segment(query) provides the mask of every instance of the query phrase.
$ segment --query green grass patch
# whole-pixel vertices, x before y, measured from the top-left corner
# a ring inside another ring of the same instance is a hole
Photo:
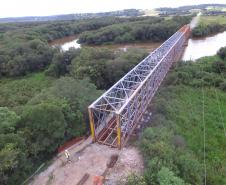
[[[175,184],[180,181],[180,184],[202,184],[204,181],[204,135],[205,134],[207,179],[207,184],[214,185],[219,185],[226,184],[226,136],[224,130],[226,126],[226,92],[222,90],[220,84],[225,82],[226,78],[226,71],[216,72],[216,63],[220,61],[225,65],[222,69],[226,66],[226,61],[222,61],[219,57],[205,57],[200,59],[195,63],[180,63],[170,72],[154,99],[152,105],[153,116],[150,122],[151,126],[146,129],[140,142],[140,147],[145,159],[146,169],[144,175],[147,185],[162,184],[169,178],[176,180],[170,183]],[[203,121],[203,100],[204,102],[204,123]],[[204,133],[204,125],[205,123],[205,133]]]
[[[219,16],[201,16],[200,20],[200,24],[204,24],[207,25],[215,23],[222,24],[226,24],[226,17],[222,15],[217,15]]]

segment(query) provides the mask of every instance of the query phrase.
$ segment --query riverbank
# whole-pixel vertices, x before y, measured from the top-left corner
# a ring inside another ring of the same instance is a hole
[[[93,48],[109,49],[114,50],[118,50],[127,51],[128,49],[135,48],[144,49],[148,52],[150,52],[154,50],[159,47],[162,43],[160,42],[147,42],[149,41],[143,42],[139,42],[127,43],[117,44],[113,43],[111,44],[93,45],[82,45],[78,43],[79,35],[72,35],[74,36],[69,36],[64,38],[53,40],[55,41],[49,42],[50,47],[51,46],[56,47],[61,47],[63,51],[66,51],[70,49],[71,47],[76,49],[84,47]]]
[[[191,38],[188,40],[188,44],[186,48],[184,54],[182,58],[184,60],[195,60],[202,57],[206,56],[210,56],[215,55],[220,48],[226,46],[226,31],[224,32],[212,35],[207,37]]]
[[[219,33],[225,31],[226,31],[226,20],[225,16],[221,16],[222,15],[218,16],[201,16],[200,21],[197,27],[195,27],[192,31],[192,36],[197,38],[202,37],[204,37]]]

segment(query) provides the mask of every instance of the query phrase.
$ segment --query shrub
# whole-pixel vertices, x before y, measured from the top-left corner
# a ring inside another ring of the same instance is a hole
[[[226,47],[221,47],[219,51],[218,50],[217,54],[221,59],[226,60]]]
[[[224,91],[225,93],[226,91],[226,81],[225,81],[221,83],[220,84],[220,89]]]
[[[145,181],[144,177],[136,174],[132,174],[128,176],[126,181],[125,185],[147,185],[147,183]]]
[[[176,135],[174,136],[172,141],[174,146],[180,148],[184,148],[185,146],[185,141],[183,137],[179,135]]]
[[[188,184],[184,182],[185,181],[175,175],[174,173],[167,168],[166,167],[162,167],[160,171],[158,173],[158,177],[159,185],[188,185]]]
[[[212,63],[212,67],[213,71],[217,73],[221,73],[226,72],[226,62],[224,61],[216,61]]]

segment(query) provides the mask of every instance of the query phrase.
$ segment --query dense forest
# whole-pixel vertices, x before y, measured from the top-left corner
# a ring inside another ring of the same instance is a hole
[[[54,53],[59,52],[48,46],[48,42],[53,40],[59,38],[80,33],[87,30],[91,30],[100,28],[105,26],[122,22],[130,22],[137,18],[126,19],[128,18],[119,18],[109,17],[107,18],[102,18],[79,21],[71,21],[48,23],[31,23],[19,25],[20,24],[1,24],[0,27],[0,76],[17,76],[24,75],[28,73],[45,69],[51,62],[54,56]]]
[[[90,103],[100,95],[103,91],[97,89],[104,89],[110,86],[147,55],[147,53],[141,50],[133,50],[126,52],[122,52],[114,53],[108,50],[90,49],[85,48],[80,50],[69,50],[68,52],[55,54],[52,62],[48,69],[44,72],[29,74],[24,77],[16,78],[3,78],[0,82],[0,113],[1,117],[0,140],[0,161],[1,165],[0,174],[1,184],[15,184],[15,182],[21,182],[27,175],[32,173],[35,168],[54,154],[57,148],[66,141],[74,137],[85,135],[88,129],[87,125],[88,121],[87,108]],[[112,76],[112,69],[116,70]]]
[[[175,17],[169,20],[165,20],[161,18],[148,17],[122,18],[106,17],[108,18],[102,18],[79,21],[77,22],[71,21],[48,23],[34,23],[24,24],[24,27],[18,24],[4,24],[0,25],[0,76],[17,76],[24,75],[30,72],[39,71],[45,69],[51,62],[54,57],[54,54],[60,52],[48,46],[48,42],[58,38],[60,38],[71,35],[82,33],[80,37],[80,42],[85,42],[95,44],[99,44],[105,42],[129,42],[137,40],[144,41],[150,40],[153,41],[162,41],[166,39],[176,31],[181,26],[189,21],[191,17]],[[89,32],[81,33],[89,30],[96,30],[97,35],[93,34],[93,31]]]
[[[91,44],[99,45],[105,43],[125,43],[139,41],[148,41],[157,42],[166,40],[168,38],[182,26],[189,23],[192,17],[192,16],[177,17],[177,16],[167,20],[163,18],[155,17],[145,18],[144,16],[143,20],[139,20],[128,23],[122,23],[110,25],[97,30],[84,32],[80,35],[79,40],[80,43]]]
[[[97,29],[110,24],[136,20],[141,18],[126,19],[116,18],[112,18],[85,20],[78,23],[70,22],[39,23],[5,24],[0,24],[0,75],[0,173],[0,184],[7,185],[11,185],[20,184],[40,166],[44,162],[50,159],[56,151],[58,147],[71,138],[87,134],[88,130],[88,126],[87,106],[101,94],[105,89],[109,87],[126,73],[130,69],[147,55],[146,51],[135,49],[128,50],[127,52],[120,51],[114,52],[110,50],[86,48],[78,49],[71,49],[67,52],[63,52],[58,48],[52,48],[47,42],[53,39],[60,38],[72,34],[79,33],[85,30]],[[112,75],[112,69],[116,72]]]

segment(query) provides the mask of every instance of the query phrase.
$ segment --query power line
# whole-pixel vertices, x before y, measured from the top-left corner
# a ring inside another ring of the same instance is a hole
[[[205,102],[204,95],[204,80],[202,77],[202,114],[203,130],[203,150],[204,166],[204,185],[206,185],[207,174],[206,163],[206,131],[205,116],[205,104],[204,100]],[[204,71],[203,70],[203,65],[202,68],[202,75]]]
[[[221,107],[221,102],[218,95],[216,88],[214,88],[215,90],[216,97],[218,105],[218,107],[220,114],[222,126],[223,126],[224,134],[226,137],[226,130],[224,122],[224,120]],[[224,81],[224,76],[222,75],[222,71],[219,65],[218,66],[218,70],[219,68],[220,75]]]
[[[220,102],[218,94],[216,88],[213,89],[215,89],[215,93],[218,105],[218,107],[221,119],[222,126],[223,126],[224,134],[226,137],[226,131],[223,117],[222,112],[221,106],[221,102]]]

